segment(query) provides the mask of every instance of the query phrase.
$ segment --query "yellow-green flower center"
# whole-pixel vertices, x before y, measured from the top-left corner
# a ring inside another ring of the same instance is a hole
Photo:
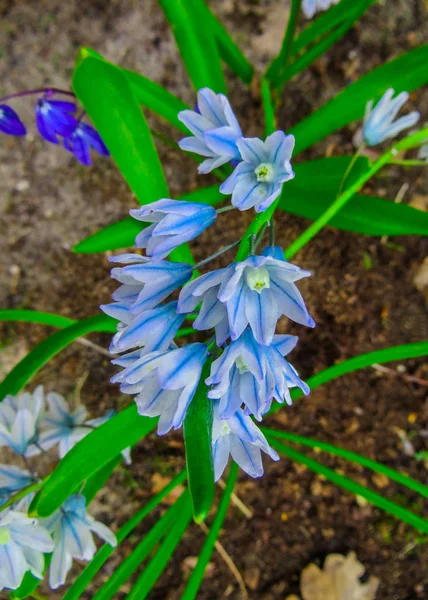
[[[0,527],[0,545],[5,545],[9,543],[10,539],[10,534],[9,530],[5,527]]]
[[[270,288],[270,280],[269,273],[267,268],[263,266],[259,267],[251,267],[246,269],[246,281],[249,288],[256,291],[260,293],[265,289]]]
[[[274,173],[274,171],[273,166],[269,163],[261,163],[254,171],[257,178],[257,181],[262,182],[268,182],[272,181]]]

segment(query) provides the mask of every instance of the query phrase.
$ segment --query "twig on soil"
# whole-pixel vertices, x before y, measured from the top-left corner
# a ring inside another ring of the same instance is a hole
[[[408,382],[415,383],[420,384],[418,385],[428,386],[428,381],[415,376],[397,372],[393,369],[384,366],[379,364],[373,364],[372,367],[375,370],[379,372],[393,375],[399,377]]]
[[[244,599],[248,600],[249,597],[247,589],[243,578],[232,559],[223,546],[219,541],[215,541],[215,547],[217,551],[235,578],[238,584]],[[204,523],[198,524],[202,530],[205,534],[209,533],[208,527]]]
[[[85,346],[95,350],[101,354],[110,358],[112,358],[114,355],[110,353],[102,347],[84,338],[77,338],[76,341],[81,344]]]
[[[253,518],[253,513],[243,502],[236,494],[232,492],[231,497],[231,503],[233,504],[249,519]],[[223,490],[225,489],[226,485],[224,481],[225,480],[219,479],[218,483]]]

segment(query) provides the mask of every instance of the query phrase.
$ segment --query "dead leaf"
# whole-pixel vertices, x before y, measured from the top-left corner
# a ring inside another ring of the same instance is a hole
[[[374,600],[379,583],[378,578],[371,576],[367,583],[361,583],[359,579],[365,570],[364,566],[358,561],[354,552],[350,552],[347,557],[339,554],[330,554],[326,559],[322,571],[316,564],[311,564],[302,571],[300,584],[303,600]]]

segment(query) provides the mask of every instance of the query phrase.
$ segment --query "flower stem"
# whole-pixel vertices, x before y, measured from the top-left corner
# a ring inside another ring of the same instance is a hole
[[[4,96],[0,98],[0,102],[6,101],[11,99],[28,96],[37,94],[46,93],[57,94],[61,94],[70,96],[75,97],[74,93],[70,91],[63,90],[56,88],[39,88],[37,89],[24,91]]]
[[[321,230],[366,183],[375,174],[385,165],[390,162],[391,158],[396,155],[399,151],[418,146],[428,133],[428,127],[405,138],[393,146],[387,151],[366,171],[347,189],[336,199],[322,215],[291,244],[284,254],[287,261],[297,252],[301,249]]]
[[[396,159],[391,159],[388,164],[400,165],[405,166],[428,166],[428,161],[424,160],[416,160]]]
[[[271,134],[275,131],[276,127],[275,111],[272,102],[271,87],[269,81],[266,79],[262,79],[261,84],[261,95],[264,114],[265,124],[265,135],[267,136]]]
[[[224,253],[228,251],[236,246],[240,243],[240,240],[238,240],[229,245],[222,248],[213,254],[199,262],[193,266],[193,270],[195,270],[206,264],[211,261],[220,256]]]
[[[222,207],[216,210],[216,213],[219,214],[233,210],[235,210],[235,207],[232,205],[228,205],[223,207]]]
[[[344,185],[348,178],[358,158],[359,158],[363,151],[366,146],[364,142],[362,142],[359,147],[358,147],[349,164],[344,174],[341,182],[339,187],[339,191],[338,192],[337,197],[340,196],[343,190]]]

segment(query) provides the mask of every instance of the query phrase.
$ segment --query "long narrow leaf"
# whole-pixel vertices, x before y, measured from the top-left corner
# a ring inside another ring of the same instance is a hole
[[[196,90],[208,86],[216,92],[225,92],[226,90],[219,54],[213,31],[211,19],[207,22],[198,0],[159,0],[160,4],[171,27],[182,58],[190,79]]]
[[[42,488],[37,494],[31,504],[30,511],[35,516],[46,517],[58,509],[68,496],[86,480],[121,453],[126,447],[131,446],[147,435],[156,427],[157,419],[138,416],[136,406],[130,406],[90,433],[67,453],[57,466]]]
[[[183,495],[185,499],[179,515],[176,520],[170,531],[145,569],[127,596],[128,600],[144,600],[148,595],[162,573],[174,551],[184,534],[191,519],[192,513],[191,504],[189,495],[186,491]]]
[[[356,463],[386,476],[390,479],[420,494],[425,497],[428,497],[428,486],[425,485],[413,479],[409,476],[378,462],[356,453],[337,446],[304,436],[300,436],[295,434],[265,427],[260,428],[265,434],[313,448],[316,448],[352,462]]]
[[[0,321],[15,321],[41,324],[61,328],[77,323],[77,321],[60,315],[32,310],[20,309],[7,309],[3,310],[0,310]]]
[[[426,84],[428,80],[428,70],[426,66],[428,59],[428,45],[425,44],[375,69],[347,87],[334,98],[288,131],[296,136],[296,146],[295,153],[300,152],[337,130],[360,118],[364,115],[366,103],[371,99],[378,100],[389,87],[394,88],[397,93],[404,90],[411,91]]]
[[[213,522],[202,549],[199,555],[198,561],[193,571],[182,596],[180,600],[194,600],[197,596],[198,591],[202,581],[207,566],[212,554],[215,543],[218,537],[226,515],[232,493],[235,485],[239,470],[237,464],[233,462],[230,469],[229,477]]]
[[[328,368],[308,379],[307,383],[312,390],[332,380],[352,372],[377,364],[414,358],[428,355],[428,341],[423,341],[414,343],[392,347],[360,355]],[[291,397],[294,400],[302,396],[303,392],[296,388],[291,391]],[[281,404],[276,404],[271,409],[268,414],[272,414],[281,408]]]
[[[416,529],[424,533],[428,533],[428,521],[382,496],[362,485],[344,476],[312,459],[277,440],[275,437],[269,436],[268,438],[271,445],[279,452],[287,456],[294,461],[304,465],[311,470],[323,476],[328,480],[342,488],[358,496],[365,498],[368,502],[410,525]]]
[[[185,481],[186,475],[185,470],[179,474],[157,494],[149,500],[147,504],[131,517],[116,533],[116,537],[119,544],[136,528],[143,519],[151,513],[168,494]],[[78,600],[88,585],[93,579],[107,560],[116,549],[106,543],[97,553],[92,561],[87,565],[82,573],[77,578],[66,593],[62,600]],[[162,528],[165,532],[169,522],[164,521],[164,525],[157,529],[160,536]],[[125,581],[130,576],[124,572],[123,576]],[[156,540],[156,535],[152,533],[152,539]],[[174,510],[171,517],[171,513],[168,519],[174,517]]]
[[[116,332],[116,322],[105,315],[97,315],[80,321],[72,325],[65,327],[60,331],[53,334],[44,340],[34,348],[14,367],[0,384],[0,401],[8,394],[17,394],[28,382],[48,361],[78,338],[92,332]]]

